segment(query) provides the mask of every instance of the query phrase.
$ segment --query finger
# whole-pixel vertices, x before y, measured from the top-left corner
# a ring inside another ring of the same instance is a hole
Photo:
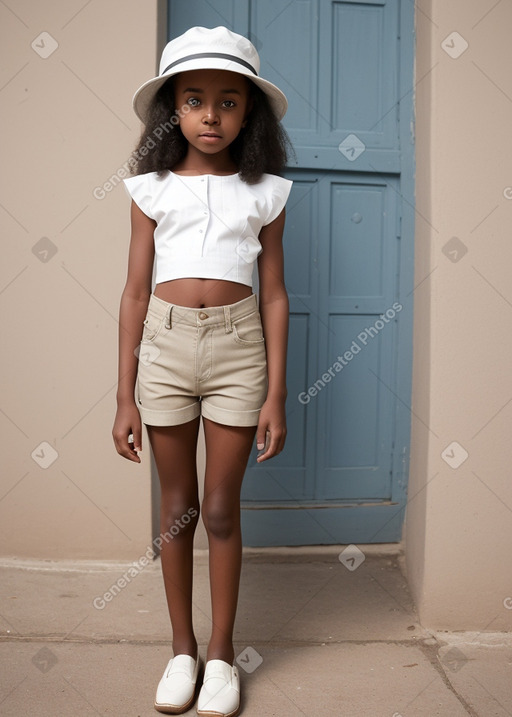
[[[270,439],[268,442],[268,446],[266,451],[261,454],[261,460],[267,460],[279,454],[283,450],[286,437],[286,428],[284,431],[275,429],[269,432]]]
[[[272,443],[272,433],[270,429],[266,431],[266,435],[265,442],[261,449],[263,452],[259,454],[257,458],[257,462],[260,462],[269,458],[272,457],[273,453],[271,453]]]
[[[140,457],[138,456],[137,451],[133,448],[133,444],[128,444],[126,448],[122,451],[121,455],[126,458],[134,462],[140,463],[141,461]]]
[[[142,451],[142,432],[141,427],[137,427],[133,429],[133,437],[135,450],[140,451]]]
[[[138,450],[135,446],[132,434],[128,438],[128,445],[127,443],[128,450],[125,456],[130,460],[141,463],[141,460],[138,454]],[[130,437],[132,439],[130,442]]]
[[[265,440],[267,428],[267,424],[263,423],[258,425],[256,439],[257,449],[262,450],[265,445]]]
[[[280,439],[278,435],[277,436],[275,430],[271,435],[271,439],[268,454],[269,452],[268,458],[272,457],[276,455],[279,451],[279,445]]]
[[[130,446],[127,440],[114,437],[114,441],[116,449],[119,455],[131,461],[140,463],[141,461],[140,457],[137,454]]]
[[[142,451],[141,444],[141,430],[134,427],[128,437],[128,445],[132,451]]]

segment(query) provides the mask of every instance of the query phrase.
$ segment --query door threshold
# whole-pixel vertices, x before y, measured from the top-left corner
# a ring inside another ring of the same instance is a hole
[[[376,506],[390,506],[399,505],[399,503],[394,501],[373,501],[329,502],[285,502],[277,504],[275,503],[266,503],[262,502],[258,503],[248,502],[241,502],[241,510],[299,510],[351,508],[367,506],[375,507]]]

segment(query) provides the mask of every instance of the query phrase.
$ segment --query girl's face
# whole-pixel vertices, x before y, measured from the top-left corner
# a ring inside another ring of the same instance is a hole
[[[174,83],[174,89],[176,108],[179,114],[181,131],[191,146],[202,153],[210,155],[225,151],[238,135],[250,111],[249,92],[249,80],[240,74],[228,71],[211,69],[183,72],[176,76]]]

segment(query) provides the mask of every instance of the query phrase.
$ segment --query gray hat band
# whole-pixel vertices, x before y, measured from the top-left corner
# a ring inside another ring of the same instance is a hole
[[[173,62],[165,68],[165,69],[160,75],[163,76],[173,67],[181,63],[200,58],[220,58],[232,61],[244,66],[250,70],[253,74],[257,76],[257,73],[254,67],[244,60],[236,56],[229,54],[207,52],[209,53],[200,53],[189,55]]]

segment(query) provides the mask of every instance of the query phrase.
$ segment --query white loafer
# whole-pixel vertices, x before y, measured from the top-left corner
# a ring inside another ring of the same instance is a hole
[[[157,711],[168,714],[180,714],[188,710],[194,702],[196,684],[200,660],[198,655],[197,660],[186,654],[182,654],[171,658],[158,685],[154,706]]]
[[[234,717],[240,713],[240,681],[237,667],[221,660],[215,659],[207,661],[202,685],[198,700],[197,713],[200,717]]]

